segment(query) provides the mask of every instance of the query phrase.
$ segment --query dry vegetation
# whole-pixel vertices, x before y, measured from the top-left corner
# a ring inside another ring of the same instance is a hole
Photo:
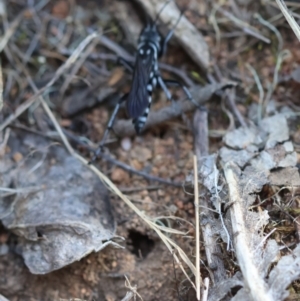
[[[165,94],[157,88],[145,131],[139,136],[135,135],[131,121],[126,118],[125,110],[121,110],[105,148],[94,165],[88,163],[102,136],[111,113],[122,94],[129,90],[131,76],[118,62],[119,56],[133,62],[139,32],[149,15],[153,19],[166,0],[105,1],[45,0],[1,0],[0,5],[1,29],[0,116],[0,301],[117,300],[220,300],[300,300],[299,190],[300,180],[298,169],[300,144],[299,113],[300,54],[299,37],[300,4],[296,1],[286,2],[290,11],[281,0],[233,0],[219,1],[179,0],[168,4],[159,17],[160,30],[164,34],[175,24],[181,10],[185,11],[160,65],[162,75],[167,78],[178,79],[188,86],[195,100],[208,108],[206,112],[197,110],[180,89],[171,89],[177,103],[167,103]]]

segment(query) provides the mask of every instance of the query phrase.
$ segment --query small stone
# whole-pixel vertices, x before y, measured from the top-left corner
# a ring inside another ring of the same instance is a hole
[[[142,170],[143,166],[138,160],[134,159],[131,161],[131,166],[137,170]]]
[[[165,195],[165,191],[161,189],[159,189],[158,192],[158,196],[164,196]]]
[[[143,201],[147,203],[148,201],[148,203],[152,203],[152,199],[148,196],[146,196]]]
[[[23,159],[23,155],[19,152],[17,152],[13,154],[13,159],[15,162],[19,162]]]
[[[111,176],[111,180],[118,183],[128,183],[129,181],[129,176],[127,172],[120,168],[115,168],[112,172]]]
[[[140,197],[144,197],[148,196],[148,190],[142,190],[140,194],[142,196]]]
[[[9,246],[6,244],[1,244],[0,247],[0,256],[1,256],[5,255],[9,253]]]
[[[7,234],[9,233],[2,233],[0,236],[0,244],[6,244],[8,240],[9,235]]]
[[[113,292],[109,292],[105,294],[105,300],[108,301],[113,301],[117,300],[117,298]]]
[[[109,79],[107,84],[109,85],[107,86],[113,86],[115,85],[123,78],[124,74],[123,68],[115,68],[113,72],[112,73],[111,77]]]
[[[56,2],[52,9],[52,14],[56,17],[63,19],[67,17],[69,13],[69,6],[68,2],[64,0],[61,0]]]
[[[128,137],[126,137],[122,139],[121,142],[121,146],[124,151],[128,151],[130,150],[132,146],[131,139]]]
[[[69,119],[61,119],[60,121],[60,125],[63,127],[67,127],[71,126],[72,121]]]
[[[194,209],[189,209],[188,212],[189,214],[194,215]]]
[[[131,153],[132,158],[134,158],[138,160],[140,162],[144,162],[152,158],[152,151],[149,149],[148,148],[139,146],[140,147],[136,147]]]
[[[184,207],[183,201],[179,200],[175,200],[175,203],[178,208],[179,209],[183,209]]]

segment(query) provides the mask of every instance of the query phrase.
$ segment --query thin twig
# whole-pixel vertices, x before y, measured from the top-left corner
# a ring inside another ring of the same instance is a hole
[[[271,84],[269,84],[267,94],[264,101],[264,112],[267,113],[267,111],[268,105],[270,101],[274,91],[278,83],[278,75],[282,64],[285,57],[290,55],[290,51],[286,49],[278,53],[277,59],[276,60],[276,64],[273,77],[273,80]]]
[[[127,292],[125,296],[121,301],[130,301],[133,297],[134,299],[134,295],[132,291],[128,292]]]
[[[121,192],[126,193],[130,193],[142,191],[147,190],[157,190],[162,188],[162,186],[154,185],[150,186],[146,186],[136,187],[123,187],[123,188],[121,187],[119,188]]]
[[[238,109],[236,105],[235,98],[236,93],[235,92],[235,88],[231,88],[233,89],[227,90],[225,91],[225,95],[232,110],[234,114],[238,120],[241,126],[243,127],[247,127],[247,125],[244,119],[244,118],[241,113]]]
[[[137,296],[143,301],[143,299],[139,293],[137,291],[137,285],[133,286],[131,285],[129,280],[127,276],[126,275],[124,276],[126,280],[125,283],[125,287],[129,289],[130,289],[130,290],[133,294],[134,300],[136,300],[136,296]]]
[[[0,46],[0,53],[1,53],[7,44],[10,38],[11,38],[18,27],[24,16],[24,13],[29,11],[27,10],[25,10],[20,13],[11,24],[10,27],[7,28],[3,37],[1,37]]]
[[[256,84],[259,91],[259,101],[258,106],[257,119],[259,122],[262,118],[263,112],[262,113],[263,109],[264,91],[264,90],[261,83],[260,79],[256,71],[250,64],[246,64],[246,66],[251,73],[254,79]]]
[[[274,32],[278,40],[278,53],[282,51],[283,45],[283,40],[281,35],[277,28],[272,24],[264,19],[263,19],[261,15],[255,12],[254,17],[258,19],[259,22],[263,25],[267,27]]]
[[[291,14],[283,0],[276,0],[277,3],[279,7],[287,21],[294,32],[299,41],[300,41],[300,28],[293,16]]]
[[[230,235],[224,221],[224,217],[223,219],[221,204],[222,204],[221,199],[219,195],[218,184],[218,180],[215,176],[214,182],[215,182],[214,184],[216,193],[215,193],[217,201],[218,201],[218,211],[220,218],[221,223],[227,238],[227,251],[230,251],[232,248],[232,243]],[[215,165],[214,168],[215,169],[216,169]]]
[[[10,131],[11,133],[10,129],[8,129],[4,132],[0,133],[0,136],[2,140],[0,142],[0,158],[5,155],[7,143],[10,136]]]
[[[196,264],[195,262],[196,270],[196,282],[195,280],[196,288],[196,292],[197,300],[200,300],[201,277],[200,268],[200,231],[199,214],[200,216],[199,207],[199,200],[198,179],[198,171],[197,162],[197,158],[194,154],[193,158],[194,170],[194,192],[195,212],[195,216],[196,244],[196,258],[195,256]]]

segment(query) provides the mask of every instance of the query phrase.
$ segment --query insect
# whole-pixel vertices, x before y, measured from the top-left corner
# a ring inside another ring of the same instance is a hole
[[[197,107],[199,107],[191,95],[187,88],[177,81],[163,79],[160,74],[158,66],[158,59],[165,53],[168,42],[174,33],[175,29],[181,18],[183,13],[181,13],[175,25],[163,39],[157,28],[157,22],[160,14],[170,1],[167,1],[157,15],[155,20],[149,22],[144,28],[139,37],[135,63],[133,67],[130,62],[123,59],[118,60],[125,66],[132,71],[133,75],[131,88],[129,93],[125,94],[119,101],[114,110],[108,124],[102,139],[91,161],[92,163],[97,157],[103,148],[104,143],[112,127],[121,104],[126,100],[126,109],[128,115],[132,120],[136,133],[139,134],[145,125],[150,109],[152,101],[152,93],[156,86],[161,88],[166,95],[168,100],[173,100],[170,92],[166,86],[177,86],[182,88],[188,99],[192,101]]]

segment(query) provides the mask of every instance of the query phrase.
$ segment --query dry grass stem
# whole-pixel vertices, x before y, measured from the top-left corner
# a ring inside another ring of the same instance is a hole
[[[264,90],[261,83],[260,79],[256,71],[250,64],[246,64],[246,66],[251,73],[254,79],[258,89],[259,93],[259,100],[258,107],[257,118],[259,122],[262,118],[263,112],[262,113],[263,108],[264,94]]]
[[[299,41],[300,41],[300,28],[296,21],[289,11],[284,1],[282,0],[276,0],[278,6],[282,12],[287,21],[294,32]]]
[[[24,16],[24,13],[27,12],[28,12],[28,10],[24,10],[26,11],[21,12],[15,19],[11,24],[5,31],[5,33],[3,37],[1,37],[0,46],[0,53],[3,51],[10,39],[13,35],[18,27]]]
[[[139,293],[137,291],[137,285],[133,286],[131,285],[129,280],[127,276],[125,274],[125,287],[129,289],[130,289],[131,292],[125,296],[126,297],[121,300],[123,301],[124,299],[126,300],[130,300],[133,297],[135,301],[136,300],[136,296],[137,296],[143,301],[143,299]],[[132,296],[129,294],[132,293]],[[125,298],[127,297],[127,299],[126,299]],[[129,298],[130,296],[130,299]]]
[[[242,127],[247,127],[247,124],[244,118],[239,110],[236,105],[235,96],[236,96],[236,92],[235,88],[231,88],[233,89],[228,89],[225,91],[225,95],[227,99],[232,111]]]
[[[0,133],[1,142],[0,143],[0,158],[4,156],[5,155],[7,143],[10,136],[10,134],[11,130],[9,129],[8,129],[4,132]]]
[[[196,277],[195,277],[197,300],[200,300],[201,279],[200,266],[200,223],[199,218],[200,214],[199,201],[199,197],[198,178],[198,174],[197,159],[196,155],[193,156],[194,172],[194,192],[195,212],[195,216],[196,242],[196,264],[195,262],[196,270]]]
[[[264,19],[263,19],[261,15],[257,13],[255,13],[254,16],[261,24],[267,27],[272,31],[274,32],[278,40],[278,54],[283,48],[283,40],[281,35],[277,28],[272,24]]]

